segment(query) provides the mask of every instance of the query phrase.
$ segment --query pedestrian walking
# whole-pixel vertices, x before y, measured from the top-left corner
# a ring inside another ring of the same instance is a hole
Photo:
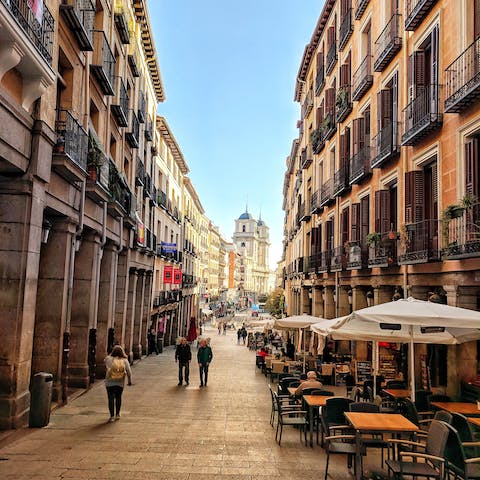
[[[120,419],[120,413],[122,400],[122,396],[126,377],[128,378],[128,386],[132,385],[132,374],[128,358],[123,349],[120,345],[115,345],[113,348],[111,353],[105,358],[106,374],[105,383],[108,399],[108,406],[110,414],[109,423]]]
[[[222,323],[223,331],[223,335],[226,335],[227,325],[226,321],[223,321]]]
[[[242,327],[242,333],[243,345],[247,344],[246,343],[246,339],[248,334],[246,328],[244,327]]]
[[[206,340],[202,339],[200,347],[197,354],[197,358],[199,366],[200,378],[200,387],[207,386],[208,376],[208,372],[209,366],[213,358],[212,348],[208,345]]]
[[[237,330],[237,344],[240,344],[240,340],[242,336],[243,330],[243,328],[242,327]]]
[[[189,366],[191,359],[191,350],[186,338],[182,337],[180,342],[177,346],[175,352],[175,360],[178,364],[179,368],[178,377],[179,379],[178,386],[182,386],[183,381],[184,376],[185,378],[186,385],[189,385]],[[182,374],[184,370],[184,375]]]
[[[157,339],[157,335],[154,327],[152,323],[148,335],[148,355],[152,354],[155,352],[158,356]]]
[[[219,321],[217,325],[218,331],[218,335],[221,335],[222,323]]]

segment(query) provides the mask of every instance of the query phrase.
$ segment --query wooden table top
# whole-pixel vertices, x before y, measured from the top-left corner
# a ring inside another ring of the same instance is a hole
[[[303,398],[307,404],[308,406],[317,407],[322,407],[326,405],[326,399],[331,398],[330,396],[318,395],[304,395]]]
[[[410,390],[408,389],[384,389],[381,391],[393,398],[405,398],[410,397]]]
[[[345,412],[345,416],[347,419],[356,430],[371,431],[396,432],[415,432],[420,429],[401,414],[372,413],[352,412]]]
[[[439,409],[445,410],[452,413],[459,413],[465,415],[480,415],[480,411],[476,403],[460,402],[431,402],[431,405]]]
[[[293,395],[291,396],[295,395],[296,389],[299,387],[288,387],[288,392],[289,390],[290,395]]]
[[[468,421],[473,424],[479,427],[480,427],[480,418],[476,417],[467,417]]]

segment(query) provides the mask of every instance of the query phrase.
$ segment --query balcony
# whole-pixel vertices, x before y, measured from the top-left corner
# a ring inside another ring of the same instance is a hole
[[[151,118],[149,115],[147,115],[146,120],[145,128],[144,132],[145,138],[147,141],[153,141],[153,126]]]
[[[440,85],[430,85],[423,87],[417,87],[418,90],[417,95],[407,106],[404,110],[404,133],[402,136],[402,145],[414,145],[420,141],[431,132],[441,126],[443,122],[443,116],[440,112]]]
[[[402,239],[401,253],[398,258],[398,263],[404,265],[408,265],[424,263],[440,260],[439,243],[439,220],[435,219],[430,219],[406,225],[406,238]]]
[[[337,61],[337,52],[335,40],[330,47],[327,53],[326,64],[326,75],[329,75],[333,69]]]
[[[337,125],[335,119],[335,110],[334,110],[327,112],[325,116],[321,127],[323,134],[323,141],[326,141],[330,139],[335,133],[337,129]]]
[[[325,273],[329,271],[331,264],[331,258],[332,252],[329,250],[322,252],[319,254],[318,265],[317,269],[318,273]]]
[[[309,147],[305,147],[304,149],[303,147],[300,157],[300,164],[302,169],[306,169],[312,162],[312,152],[310,148]]]
[[[306,96],[304,103],[302,105],[302,111],[301,109],[302,119],[308,118],[307,117],[312,110],[313,109],[314,101],[313,90],[309,89]]]
[[[129,47],[128,51],[128,55],[127,57],[133,77],[137,78],[140,77],[140,69],[139,71],[140,62],[137,48],[134,42],[132,42]]]
[[[389,238],[388,232],[380,234],[380,241],[371,245],[368,250],[369,254],[368,263],[368,267],[386,268],[397,265],[397,240]]]
[[[338,246],[333,249],[331,257],[331,265],[330,270],[331,272],[335,272],[342,271],[346,266],[346,260],[345,251],[343,246]]]
[[[428,13],[437,2],[437,0],[406,0],[406,9],[405,30],[414,31],[421,23]]]
[[[141,186],[145,187],[146,181],[146,177],[145,168],[143,163],[141,160],[137,159],[136,169],[135,184],[137,186]]]
[[[350,189],[349,176],[349,170],[348,166],[341,168],[334,173],[334,177],[333,196],[336,197],[342,195]]]
[[[356,4],[355,13],[355,19],[357,20],[361,19],[362,16],[366,9],[368,5],[370,0],[357,0]]]
[[[132,109],[130,112],[130,117],[129,130],[125,133],[125,137],[131,148],[139,148],[139,123],[137,117]]]
[[[308,273],[314,273],[318,272],[318,268],[320,264],[320,255],[313,255],[309,257],[308,258]]]
[[[461,217],[453,218],[448,221],[441,224],[442,232],[442,260],[453,260],[480,257],[480,203],[476,203],[467,210],[464,210]]]
[[[351,85],[344,85],[339,88],[336,98],[336,122],[339,123],[345,120],[351,111],[353,106],[351,98]]]
[[[398,122],[392,122],[379,131],[372,141],[373,147],[371,166],[373,168],[378,168],[382,166],[397,155],[400,151],[398,143],[398,134],[399,126]]]
[[[109,214],[116,218],[128,216],[132,216],[133,195],[129,187],[124,174],[120,174],[114,162],[110,159],[109,172],[109,187],[110,197],[108,205],[108,210]]]
[[[338,46],[339,51],[342,51],[352,34],[353,32],[352,9],[350,8],[346,13],[341,22],[339,32],[339,48]]]
[[[350,185],[359,184],[366,179],[370,177],[372,173],[371,166],[371,150],[369,146],[365,146],[353,155],[350,161],[350,176],[349,181]]]
[[[152,186],[151,178],[149,174],[148,173],[144,173],[144,180],[143,197],[146,198],[150,198]],[[142,162],[141,165],[143,166]]]
[[[320,153],[325,145],[324,137],[323,132],[321,128],[317,128],[316,130],[313,130],[310,136],[310,142],[312,145],[312,149],[313,153],[317,154]]]
[[[319,189],[312,194],[311,199],[310,206],[310,210],[311,214],[321,213],[322,209],[320,202],[321,198]]]
[[[157,193],[157,204],[161,207],[165,209],[166,209],[167,203],[167,196],[165,192],[160,190],[158,190]]]
[[[303,202],[299,207],[298,215],[300,223],[301,222],[306,221],[310,221],[311,217],[310,212],[310,206],[307,202]]]
[[[353,87],[352,100],[355,101],[360,100],[365,94],[369,90],[373,83],[372,64],[372,55],[367,55],[362,61],[357,69],[353,75],[352,81]]]
[[[145,97],[143,91],[140,91],[139,95],[138,104],[138,119],[139,123],[145,123],[146,117],[146,102]]]
[[[399,34],[399,28],[400,14],[394,14],[375,42],[375,54],[374,71],[379,72],[383,71],[401,48],[402,46],[402,40]]]
[[[116,98],[112,101],[111,108],[112,113],[119,127],[128,127],[128,111],[129,99],[125,85],[121,77],[116,77],[117,81],[117,93]]]
[[[325,85],[325,73],[324,64],[320,65],[317,71],[316,77],[315,88],[315,95],[319,96],[322,90]]]
[[[114,87],[114,81],[115,59],[105,34],[103,31],[95,30],[94,32],[94,47],[91,70],[98,83],[103,94],[112,96],[115,94]]]
[[[88,154],[87,165],[88,175],[86,189],[86,195],[97,203],[104,202],[108,202],[110,197],[109,186],[109,162],[104,153],[98,150],[89,150]]]
[[[360,270],[368,267],[368,255],[369,251],[367,246],[358,242],[350,241],[346,253],[347,259],[346,270]]]
[[[93,51],[93,35],[95,11],[95,6],[92,0],[67,0],[60,3],[60,12],[75,38],[81,51]]]
[[[324,182],[321,188],[320,206],[323,207],[329,204],[334,201],[333,188],[334,184],[333,182],[333,178],[331,178]]]
[[[88,134],[72,113],[66,110],[58,110],[57,115],[56,128],[57,140],[53,150],[52,168],[61,176],[67,180],[73,182],[82,180],[86,177],[88,146]]]
[[[458,57],[445,69],[445,113],[459,113],[471,106],[480,96],[480,62],[478,53],[480,50],[480,36]]]
[[[115,26],[121,42],[123,44],[129,44],[130,42],[129,20],[127,17],[127,12],[122,0],[116,0],[114,15]]]

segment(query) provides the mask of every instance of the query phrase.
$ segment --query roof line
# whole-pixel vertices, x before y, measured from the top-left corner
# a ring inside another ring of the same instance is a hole
[[[192,198],[201,214],[205,214],[205,211],[191,180],[189,177],[184,177],[184,183]]]
[[[176,162],[179,166],[181,171],[184,175],[188,174],[190,170],[186,162],[179,146],[166,120],[163,116],[157,115],[157,125],[160,132],[162,136],[171,150],[174,158]]]

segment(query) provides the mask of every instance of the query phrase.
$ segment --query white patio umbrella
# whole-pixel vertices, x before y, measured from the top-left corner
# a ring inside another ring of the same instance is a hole
[[[458,344],[474,340],[480,339],[480,312],[472,310],[409,298],[373,306],[358,310],[347,316],[338,319],[335,325],[320,327],[314,326],[315,331],[325,336],[329,335],[336,340],[361,340],[372,341],[376,343],[374,350],[378,349],[378,341],[409,343],[410,385],[413,401],[415,396],[415,384],[414,375],[415,369],[413,343],[448,344]],[[377,354],[374,356],[374,376],[377,372]]]
[[[274,328],[283,329],[298,329],[299,333],[299,342],[303,341],[303,373],[305,373],[305,336],[303,330],[310,327],[311,325],[325,320],[320,317],[316,317],[306,314],[288,317],[280,319],[276,319],[274,323]],[[301,346],[299,343],[299,347]]]

